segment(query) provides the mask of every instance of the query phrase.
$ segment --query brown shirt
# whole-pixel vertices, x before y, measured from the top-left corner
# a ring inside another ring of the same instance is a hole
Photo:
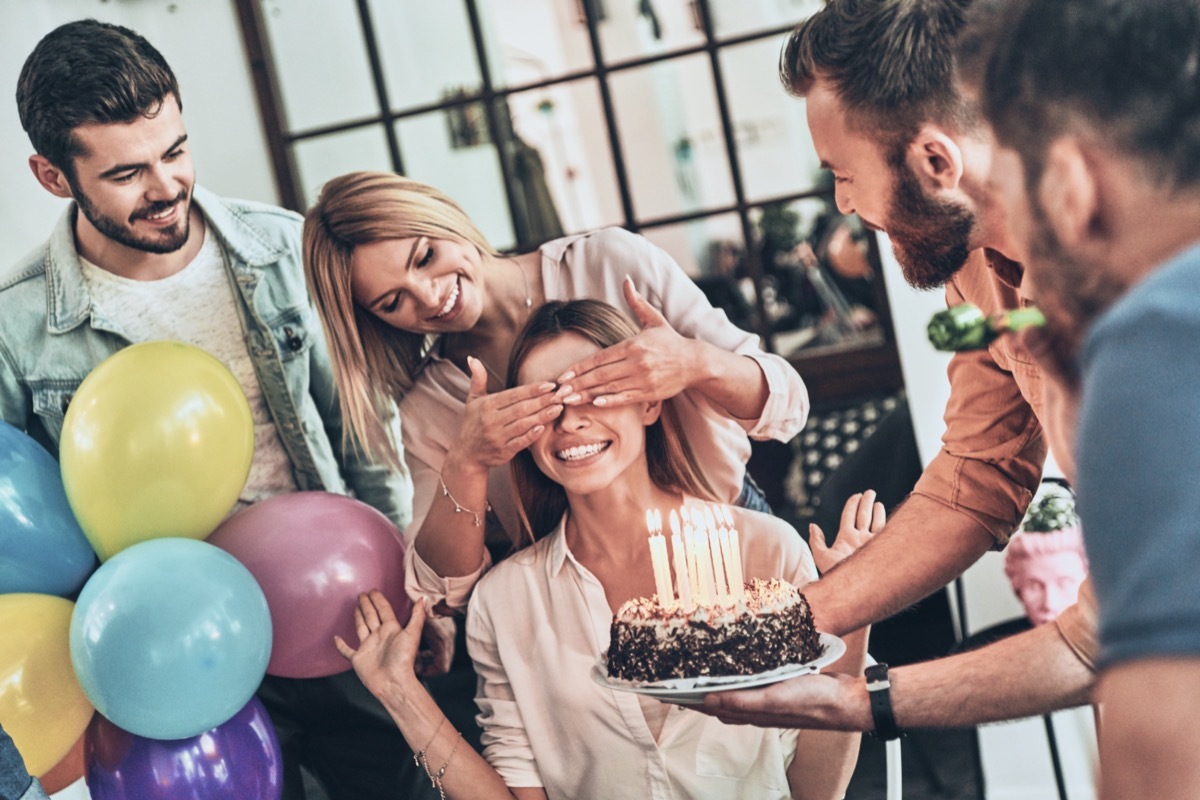
[[[1020,522],[1040,482],[1048,449],[1038,417],[1042,399],[1041,372],[1033,358],[1010,337],[1001,337],[984,350],[955,353],[948,368],[951,391],[945,412],[946,429],[940,450],[918,480],[914,492],[972,517],[992,535],[998,548],[1003,547]],[[973,251],[966,265],[946,286],[947,305],[970,302],[989,314],[1031,304],[1020,292],[1021,268],[993,251]]]
[[[1019,524],[1040,482],[1048,447],[1038,418],[1042,408],[1042,377],[1040,368],[1014,337],[1000,337],[985,350],[955,353],[948,368],[951,392],[945,413],[946,430],[941,449],[919,478],[914,492],[971,516],[992,535],[998,548],[1003,547]],[[993,251],[977,250],[946,287],[947,305],[972,302],[987,315],[1032,304],[1020,291],[1022,267]],[[1094,671],[1098,649],[1096,605],[1090,578],[1081,587],[1078,602],[1062,612],[1055,622],[1065,642],[1087,667]]]
[[[1070,648],[1085,666],[1094,673],[1096,669],[1096,658],[1099,650],[1098,633],[1098,610],[1090,576],[1080,586],[1077,602],[1062,611],[1055,621],[1060,634]]]

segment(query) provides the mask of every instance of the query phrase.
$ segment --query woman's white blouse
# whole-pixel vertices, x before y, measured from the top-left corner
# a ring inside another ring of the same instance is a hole
[[[713,798],[750,800],[791,797],[785,771],[795,751],[797,732],[726,725],[711,717],[670,704],[656,742],[637,695],[597,685],[591,674],[600,654],[607,651],[612,615],[601,583],[572,556],[561,525],[553,534],[496,565],[475,587],[467,617],[468,648],[479,677],[477,696],[485,756],[511,787],[542,786],[550,798],[656,799]],[[808,547],[789,524],[767,515],[736,509],[746,579],[780,577],[801,586],[817,577]]]

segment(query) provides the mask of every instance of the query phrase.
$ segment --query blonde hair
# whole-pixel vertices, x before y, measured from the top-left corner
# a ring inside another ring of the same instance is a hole
[[[613,305],[597,300],[550,301],[535,310],[516,340],[511,354],[506,383],[509,388],[516,386],[519,370],[531,351],[539,345],[568,333],[574,333],[604,349],[636,335],[637,327]],[[717,494],[704,475],[682,432],[681,424],[671,399],[664,399],[659,419],[646,428],[645,454],[651,481],[661,489],[689,494],[705,500],[717,501]],[[567,509],[567,497],[561,485],[548,478],[537,466],[529,450],[525,448],[515,456],[510,465],[517,494],[522,533],[513,543],[516,548],[541,538],[553,531]]]
[[[355,247],[384,240],[420,237],[453,241],[474,246],[480,254],[495,255],[495,251],[459,205],[433,187],[391,172],[353,172],[328,181],[306,216],[303,228],[303,258],[306,280],[328,342],[344,425],[344,440],[360,447],[369,457],[399,468],[398,448],[387,420],[393,416],[393,406],[411,387],[435,343],[435,337],[394,328],[354,303],[351,288],[351,261]]]

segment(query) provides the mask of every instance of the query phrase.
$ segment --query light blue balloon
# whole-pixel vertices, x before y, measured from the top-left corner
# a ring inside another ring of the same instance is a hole
[[[102,564],[86,583],[77,600],[70,627],[70,654],[83,691],[99,712],[120,728],[149,739],[180,739],[194,736],[226,722],[246,705],[263,678],[270,655],[272,631],[266,598],[250,572],[230,554],[203,541],[181,538],[160,538],[132,545]]]
[[[96,567],[96,555],[79,526],[66,498],[58,463],[33,439],[10,424],[0,421],[0,593],[39,593],[65,597],[74,594]]]

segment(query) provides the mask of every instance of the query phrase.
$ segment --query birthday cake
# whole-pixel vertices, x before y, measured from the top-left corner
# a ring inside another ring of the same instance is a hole
[[[792,584],[776,579],[746,581],[743,595],[731,604],[697,604],[689,610],[679,603],[661,604],[654,598],[634,598],[619,607],[612,622],[606,669],[610,678],[640,682],[652,682],[670,679],[760,674],[790,664],[805,663],[819,658],[823,651],[806,599]]]

